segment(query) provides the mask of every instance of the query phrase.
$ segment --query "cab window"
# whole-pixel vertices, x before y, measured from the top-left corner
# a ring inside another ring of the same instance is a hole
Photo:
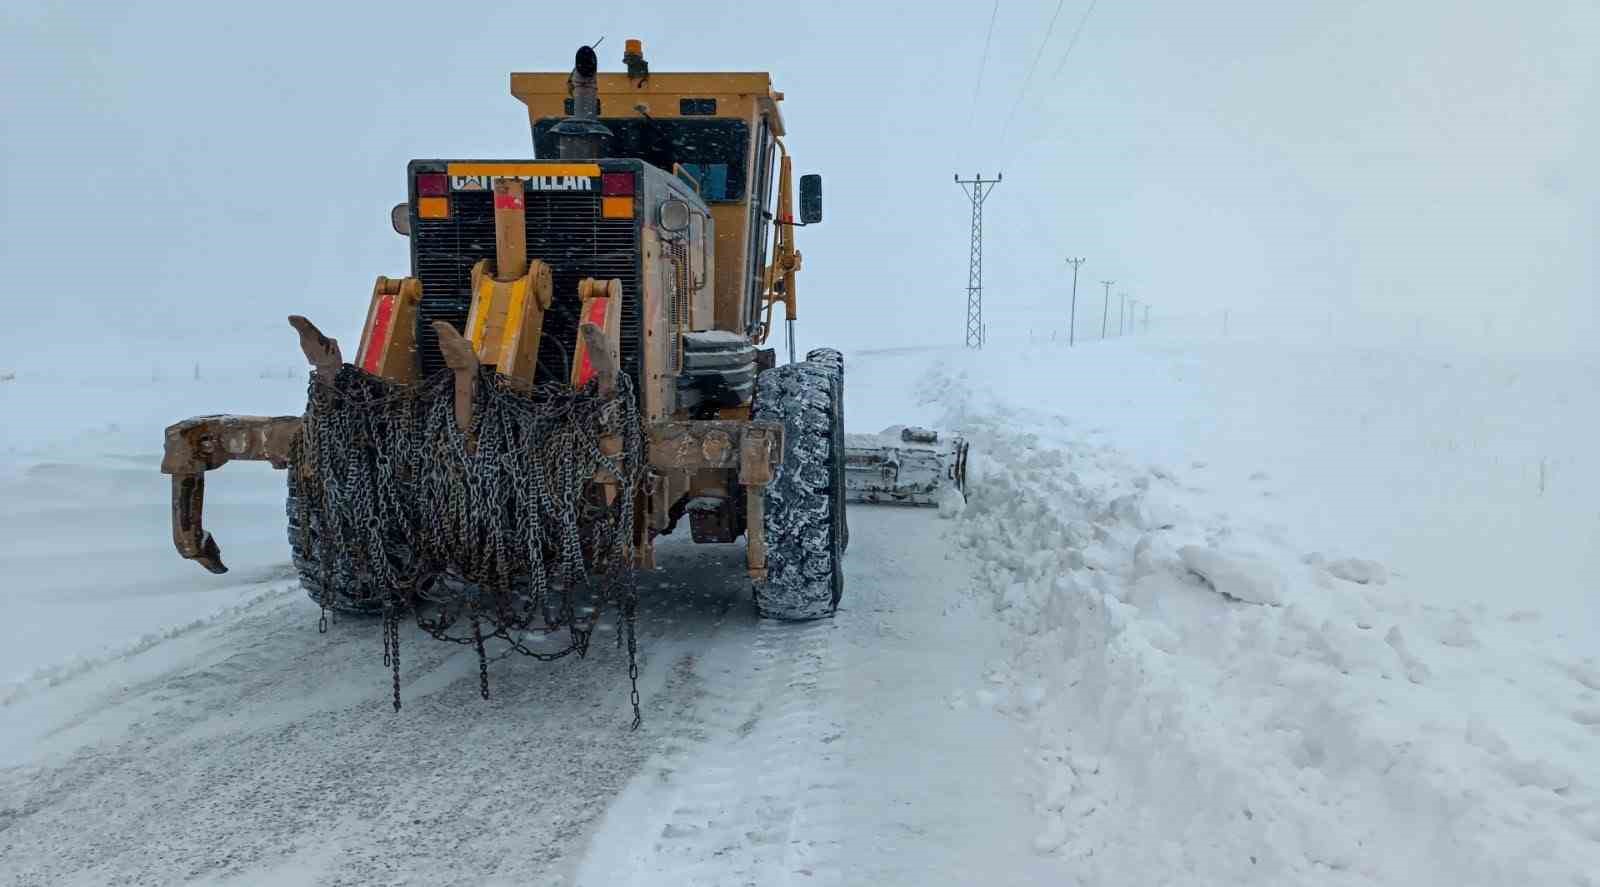
[[[637,158],[670,173],[677,163],[700,183],[703,197],[712,203],[744,200],[747,186],[744,162],[750,139],[749,127],[744,121],[723,119],[667,119],[638,116],[630,118],[603,118],[599,121],[613,133],[601,149],[601,157]],[[534,125],[535,154],[543,160],[560,156],[553,130],[561,118],[544,118]]]

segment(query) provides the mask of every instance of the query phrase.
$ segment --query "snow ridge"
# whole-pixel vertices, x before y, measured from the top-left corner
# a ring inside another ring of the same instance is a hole
[[[1482,716],[1484,681],[1518,682],[1544,653],[1478,612],[1441,613],[1409,603],[1378,563],[1286,551],[1283,543],[1233,527],[1225,517],[1197,518],[1206,504],[1168,468],[1140,466],[1089,436],[1069,433],[1066,418],[979,401],[993,387],[939,363],[922,380],[923,399],[947,407],[942,427],[960,429],[974,442],[969,499],[957,525],[960,543],[980,560],[979,588],[1017,635],[1009,662],[990,676],[994,689],[978,698],[1025,724],[1033,735],[1038,852],[1071,859],[1083,883],[1240,883],[1593,884],[1600,869],[1600,776],[1591,753],[1595,710],[1532,706],[1516,712],[1558,740],[1540,744],[1529,734],[1521,752],[1500,733],[1512,724]],[[1581,663],[1534,669],[1552,697],[1570,699],[1581,690]]]

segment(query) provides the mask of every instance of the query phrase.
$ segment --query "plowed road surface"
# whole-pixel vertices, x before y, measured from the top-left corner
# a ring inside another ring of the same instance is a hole
[[[646,578],[640,622],[645,724],[630,733],[624,655],[602,634],[587,659],[545,664],[513,656],[491,662],[491,699],[479,699],[476,655],[403,628],[403,711],[393,712],[377,622],[344,618],[319,635],[316,611],[286,569],[264,576],[243,605],[51,685],[41,682],[0,708],[6,757],[0,776],[0,884],[749,884],[1028,883],[1060,880],[1062,863],[1030,852],[1034,827],[1025,799],[1023,745],[1011,724],[988,708],[967,705],[990,659],[1003,659],[1006,639],[969,590],[969,565],[934,512],[856,507],[844,605],[835,619],[803,624],[767,623],[752,615],[740,546],[662,545],[659,571]]]

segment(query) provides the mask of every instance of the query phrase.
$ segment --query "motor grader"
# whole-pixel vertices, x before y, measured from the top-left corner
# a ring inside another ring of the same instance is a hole
[[[781,101],[767,73],[652,73],[638,41],[629,40],[622,71],[601,73],[594,48],[580,48],[571,72],[511,74],[511,94],[526,106],[535,151],[532,159],[417,159],[406,170],[407,201],[393,208],[391,223],[410,242],[410,275],[377,278],[352,363],[338,344],[303,316],[290,317],[311,368],[304,416],[201,416],[168,427],[162,471],[172,476],[172,533],[178,552],[215,572],[225,571],[219,547],[202,525],[205,473],[233,460],[264,460],[288,472],[289,543],[304,588],[327,611],[445,610],[422,627],[480,649],[487,636],[522,646],[534,629],[571,628],[580,654],[603,605],[616,598],[593,580],[653,566],[653,541],[687,521],[694,542],[725,543],[744,537],[755,605],[766,618],[807,619],[831,615],[841,599],[845,544],[842,357],[825,348],[796,359],[794,336],[799,255],[794,229],[822,220],[820,176],[801,176],[797,216]],[[785,309],[787,363],[768,346],[778,305]],[[398,634],[385,628],[386,659],[393,648],[398,695]]]

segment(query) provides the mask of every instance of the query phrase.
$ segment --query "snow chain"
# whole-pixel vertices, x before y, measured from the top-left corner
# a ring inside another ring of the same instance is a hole
[[[586,654],[592,632],[608,608],[614,608],[627,646],[635,730],[641,722],[637,685],[634,509],[644,473],[644,438],[631,379],[620,375],[614,398],[601,399],[595,382],[577,390],[557,383],[522,389],[486,368],[479,372],[470,437],[455,426],[453,378],[447,370],[413,386],[395,383],[344,365],[331,381],[312,375],[302,435],[295,446],[290,470],[302,472],[299,524],[303,551],[315,551],[321,573],[323,612],[318,629],[325,631],[335,583],[359,577],[360,592],[372,595],[384,617],[384,659],[393,676],[395,710],[401,708],[399,622],[410,609],[419,627],[437,639],[472,646],[479,659],[480,693],[489,696],[485,642],[497,638],[519,653],[545,661]],[[528,647],[529,634],[567,630],[565,647],[547,650]],[[615,455],[604,453],[602,438],[622,443]],[[314,513],[320,529],[315,540],[310,537]]]

